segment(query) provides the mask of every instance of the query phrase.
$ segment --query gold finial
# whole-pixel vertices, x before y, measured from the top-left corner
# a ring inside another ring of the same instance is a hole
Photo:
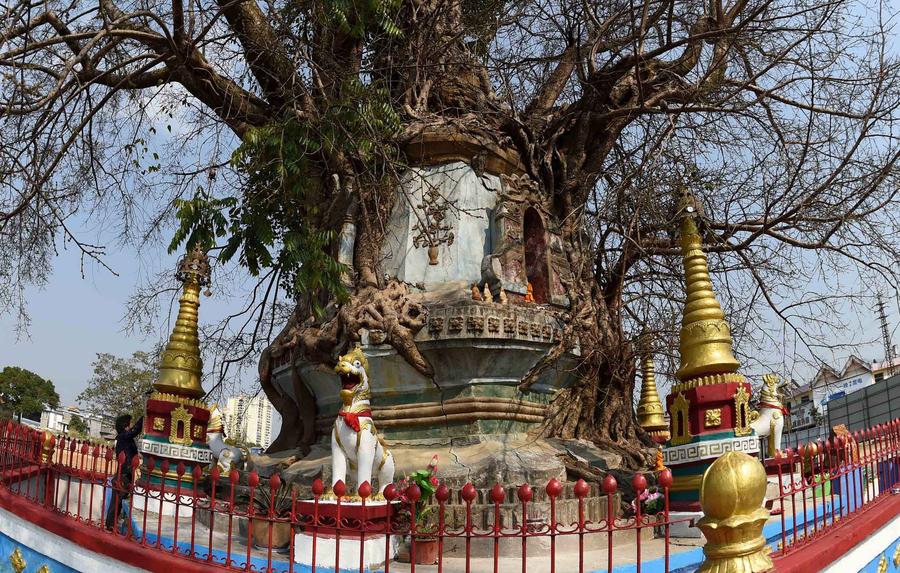
[[[54,453],[55,439],[54,435],[48,431],[44,431],[42,436],[41,461],[42,464],[48,464],[52,461],[53,453]]]
[[[637,415],[640,426],[648,432],[655,432],[666,430],[668,426],[663,414],[663,407],[657,392],[655,377],[655,365],[649,350],[645,350],[642,359],[642,381],[640,398],[637,408]]]
[[[203,250],[196,246],[179,262],[175,277],[183,283],[183,292],[179,302],[179,310],[174,329],[163,352],[159,370],[159,380],[153,385],[157,391],[171,393],[179,396],[202,397],[205,393],[201,385],[202,363],[199,347],[198,323],[199,296],[201,287],[210,285],[210,271],[209,258]]]
[[[704,376],[736,372],[740,364],[732,354],[732,341],[729,326],[724,319],[724,314],[714,294],[709,274],[706,256],[702,249],[702,241],[693,218],[696,208],[690,194],[681,199],[684,205],[681,226],[681,242],[687,294],[680,336],[681,365],[676,375],[682,382]]]
[[[762,529],[769,517],[769,512],[762,505],[767,485],[765,470],[759,461],[744,453],[731,451],[718,458],[704,473],[700,487],[700,503],[705,516],[696,523],[707,539],[704,549],[705,559],[697,573],[753,573],[771,570],[774,565],[769,555],[770,549],[762,533]]]

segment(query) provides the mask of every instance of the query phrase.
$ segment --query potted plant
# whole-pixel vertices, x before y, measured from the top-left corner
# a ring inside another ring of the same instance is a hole
[[[248,541],[257,549],[269,549],[269,531],[271,525],[271,548],[277,552],[287,552],[289,547],[292,533],[292,525],[289,521],[269,521],[270,509],[274,518],[290,517],[292,502],[290,487],[285,483],[281,483],[278,487],[273,489],[267,482],[255,488],[253,499],[253,515],[248,532],[249,537]]]
[[[641,519],[650,522],[653,526],[654,535],[660,536],[664,535],[664,525],[659,525],[659,521],[664,518],[661,514],[664,510],[665,499],[660,489],[655,486],[652,486],[640,492],[639,496],[631,501],[631,514],[636,517],[638,508],[637,504],[640,503]]]
[[[415,523],[415,539],[410,539],[410,560],[418,564],[436,564],[438,560],[438,528],[436,508],[431,503],[439,482],[436,476],[438,456],[434,455],[429,465],[426,469],[415,471],[400,482],[398,490],[401,492],[399,500],[414,513],[411,517],[408,513],[406,518]],[[411,507],[407,496],[408,488],[413,484],[419,487],[421,494],[418,500]]]

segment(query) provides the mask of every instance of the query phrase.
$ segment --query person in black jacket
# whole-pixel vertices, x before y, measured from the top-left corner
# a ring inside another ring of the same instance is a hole
[[[139,418],[137,422],[131,424],[132,419],[131,415],[126,414],[118,416],[115,421],[116,439],[115,454],[118,461],[119,454],[124,452],[125,456],[123,463],[119,470],[120,481],[116,485],[112,493],[112,499],[106,517],[106,529],[112,530],[121,512],[123,502],[129,491],[133,479],[132,466],[132,460],[137,453],[137,446],[134,439],[142,430],[143,417]]]

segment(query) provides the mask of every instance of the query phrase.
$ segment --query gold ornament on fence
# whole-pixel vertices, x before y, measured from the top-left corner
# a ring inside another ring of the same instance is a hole
[[[761,506],[765,497],[767,483],[765,470],[758,460],[741,452],[728,452],[715,461],[704,473],[700,487],[700,501],[704,516],[696,524],[708,540],[704,548],[705,559],[697,573],[754,573],[771,570],[773,565],[768,544],[761,532],[769,517],[769,511]]]

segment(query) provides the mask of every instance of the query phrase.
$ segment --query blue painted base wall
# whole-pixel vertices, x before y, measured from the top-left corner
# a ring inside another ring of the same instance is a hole
[[[10,561],[10,558],[16,549],[18,549],[26,564],[23,573],[38,573],[41,568],[45,566],[49,569],[50,573],[80,573],[75,569],[71,568],[18,543],[0,531],[0,573],[15,573]]]

